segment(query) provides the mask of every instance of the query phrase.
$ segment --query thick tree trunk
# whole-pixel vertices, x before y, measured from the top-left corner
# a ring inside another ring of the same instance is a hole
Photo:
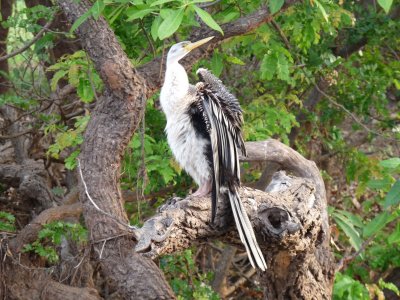
[[[100,208],[122,222],[128,225],[128,221],[124,208],[119,183],[121,160],[126,146],[139,123],[144,110],[146,87],[146,82],[133,68],[129,60],[122,50],[115,36],[104,19],[100,17],[97,21],[90,19],[80,26],[77,32],[84,48],[92,60],[104,83],[106,88],[103,96],[99,100],[93,112],[84,137],[84,142],[80,157],[83,176],[88,188],[88,192]],[[116,222],[110,217],[99,212],[88,200],[84,187],[81,182],[81,200],[84,204],[84,214],[86,225],[90,232],[94,250],[93,254],[100,262],[103,274],[109,280],[108,289],[123,299],[172,299],[174,296],[161,271],[152,261],[133,252],[134,242],[128,228]],[[90,3],[84,0],[79,2],[64,0],[57,1],[71,23],[90,8]]]

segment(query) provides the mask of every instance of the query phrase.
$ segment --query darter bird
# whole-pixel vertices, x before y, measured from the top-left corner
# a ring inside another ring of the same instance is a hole
[[[225,200],[229,199],[239,236],[246,249],[251,265],[265,271],[266,263],[258,244],[251,224],[239,196],[238,190],[240,183],[239,151],[246,156],[246,152],[241,132],[243,120],[242,113],[238,100],[231,94],[218,78],[206,69],[200,69],[196,71],[201,81],[194,86],[189,84],[188,76],[183,66],[178,61],[186,56],[190,51],[206,43],[214,37],[210,37],[193,43],[188,41],[181,42],[172,46],[167,56],[165,80],[160,95],[160,101],[167,120],[166,131],[168,142],[177,161],[182,166],[200,187],[192,196],[203,197],[211,192],[212,206],[212,213],[211,222],[215,219],[218,199]]]

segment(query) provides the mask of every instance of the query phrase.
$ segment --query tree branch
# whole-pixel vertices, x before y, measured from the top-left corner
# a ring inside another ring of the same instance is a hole
[[[267,193],[247,188],[240,188],[240,196],[256,234],[259,243],[268,264],[267,272],[259,275],[266,286],[265,292],[268,299],[287,299],[288,295],[303,295],[295,298],[304,298],[329,299],[334,273],[333,259],[329,247],[329,231],[324,184],[318,170],[313,162],[307,160],[295,151],[273,139],[261,142],[247,142],[248,156],[241,161],[266,161],[278,164],[284,169],[299,177],[286,176],[284,172],[275,173],[267,189]],[[150,218],[141,229],[136,232],[138,239],[136,250],[146,256],[155,257],[185,249],[195,243],[202,243],[211,239],[217,239],[243,248],[232,220],[231,209],[225,201],[219,201],[215,225],[211,223],[211,202],[209,198],[194,198],[190,196],[183,200],[174,198],[161,207],[158,214]]]
[[[51,18],[40,31],[36,34],[32,40],[27,43],[22,47],[4,56],[0,57],[0,62],[6,60],[15,56],[23,52],[33,45],[33,44],[39,40],[46,31],[51,25],[53,21],[53,18]]]
[[[79,217],[82,212],[82,207],[80,203],[74,203],[76,204],[58,206],[45,210],[41,213],[31,222],[21,230],[15,238],[11,240],[9,246],[12,253],[16,253],[20,252],[23,246],[36,240],[38,232],[44,227],[42,226],[55,220],[59,220],[63,219],[67,217]]]
[[[267,7],[261,7],[261,8],[249,15],[240,18],[232,22],[221,25],[224,35],[207,27],[204,27],[193,30],[192,34],[190,35],[189,40],[195,41],[210,36],[214,36],[214,39],[209,42],[207,47],[195,50],[189,55],[182,60],[182,64],[187,70],[196,62],[202,58],[211,54],[214,48],[216,48],[219,44],[221,42],[232,37],[242,35],[250,32],[262,25],[271,21],[273,16],[269,14]],[[147,83],[148,91],[147,96],[151,95],[159,89],[162,85],[164,72],[162,72],[162,76],[160,76],[160,70],[163,66],[162,63],[166,61],[166,52],[163,57],[159,57],[144,65],[138,68],[139,73],[145,78],[148,78]],[[288,7],[301,1],[295,0],[286,0],[284,8]]]

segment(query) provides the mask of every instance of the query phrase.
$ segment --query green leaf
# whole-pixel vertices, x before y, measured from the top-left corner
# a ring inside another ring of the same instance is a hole
[[[359,233],[354,227],[350,220],[344,216],[336,212],[335,211],[332,215],[334,218],[336,222],[346,235],[349,239],[350,244],[358,251],[360,249],[362,242]]]
[[[217,51],[215,51],[212,58],[211,59],[211,65],[210,65],[212,72],[215,76],[219,77],[222,72],[224,66],[223,63],[223,59],[221,54]]]
[[[269,0],[268,6],[271,14],[274,14],[280,10],[284,3],[284,0]]]
[[[172,35],[179,27],[182,21],[184,13],[184,9],[180,9],[178,10],[172,10],[170,14],[168,15],[166,19],[164,19],[159,28],[158,33],[158,37],[162,40]]]
[[[376,217],[368,223],[366,225],[363,229],[363,236],[367,238],[371,236],[379,231],[384,228],[389,221],[391,216],[388,212],[383,212],[379,214]]]
[[[260,69],[261,71],[261,78],[264,79],[268,80],[272,80],[273,76],[276,72],[277,69],[278,59],[274,52],[270,54],[266,54],[263,59],[261,63]]]
[[[69,170],[72,170],[76,168],[77,164],[77,157],[79,156],[80,152],[80,150],[78,149],[71,153],[71,155],[65,159],[65,168]]]
[[[77,88],[77,93],[80,98],[83,102],[87,103],[91,102],[94,98],[94,92],[89,81],[90,80],[88,80],[84,78],[80,78],[79,80],[79,84]]]
[[[198,15],[206,25],[215,30],[220,32],[223,36],[223,32],[222,29],[215,21],[209,13],[202,9],[194,5],[194,9]]]
[[[78,27],[88,19],[91,15],[91,10],[88,10],[88,11],[79,17],[74,23],[71,27],[70,29],[70,33],[74,32]]]
[[[385,160],[379,162],[379,165],[385,168],[392,169],[394,169],[400,166],[400,158],[398,157],[394,157],[396,158],[392,158]]]
[[[315,3],[320,10],[326,22],[329,23],[329,19],[324,7],[323,6],[318,0],[314,0]]]
[[[91,9],[90,9],[92,13],[92,16],[97,20],[103,11],[105,7],[103,0],[97,0],[93,5]]]
[[[389,12],[393,2],[393,0],[378,0],[378,3],[385,11],[387,13]]]
[[[57,84],[59,80],[65,76],[68,72],[67,70],[58,70],[53,76],[51,80],[50,86],[52,91],[55,91],[57,88]]]
[[[277,76],[278,78],[285,81],[289,81],[290,80],[289,73],[289,65],[288,61],[286,57],[283,53],[279,52],[277,56],[278,59],[277,60],[276,70]]]
[[[398,223],[395,229],[391,235],[389,235],[388,239],[388,243],[391,244],[399,244],[400,246],[400,223]]]
[[[234,64],[241,65],[245,65],[245,63],[241,60],[238,58],[237,57],[228,55],[228,56],[225,57],[226,61],[227,61]]]
[[[370,188],[375,189],[383,189],[383,190],[391,186],[391,180],[387,177],[386,177],[382,179],[372,179],[367,182],[367,186]]]
[[[380,288],[383,289],[387,289],[393,292],[398,296],[400,296],[400,291],[398,287],[394,284],[390,282],[386,282],[381,278],[380,278],[378,283]]]
[[[158,0],[150,4],[150,8],[151,7],[167,3],[172,2],[177,0]]]
[[[126,14],[128,17],[127,21],[132,21],[136,19],[141,19],[155,10],[154,8],[142,8],[132,7],[127,9]]]
[[[162,21],[161,17],[157,16],[153,21],[152,23],[151,30],[151,35],[154,41],[155,40],[158,38],[158,32],[160,25]]]
[[[385,198],[385,208],[387,208],[391,206],[398,205],[400,202],[400,180],[397,180],[392,187],[388,193]]]
[[[77,87],[79,83],[79,77],[80,69],[80,65],[76,64],[72,64],[68,71],[68,80],[71,85],[75,87]]]

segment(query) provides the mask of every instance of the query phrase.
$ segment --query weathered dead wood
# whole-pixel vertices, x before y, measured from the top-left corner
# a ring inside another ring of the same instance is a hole
[[[4,265],[3,272],[5,272],[0,275],[4,275],[4,286],[0,290],[1,299],[20,300],[43,299],[54,300],[52,299],[63,300],[75,300],[79,299],[86,300],[95,300],[102,299],[97,290],[91,287],[74,287],[63,284],[50,279],[50,275],[45,271],[47,270],[30,268],[19,265],[15,262],[11,262]]]
[[[247,143],[249,156],[244,160],[251,161],[268,161],[276,163],[298,177],[288,176],[281,172],[275,174],[266,192],[245,188],[240,189],[240,195],[256,233],[257,239],[264,254],[269,267],[267,271],[259,276],[265,287],[265,299],[330,299],[334,268],[331,253],[328,246],[329,237],[324,184],[318,170],[313,162],[307,160],[290,148],[275,140],[268,141]],[[139,240],[135,250],[153,258],[163,254],[175,252],[186,248],[193,244],[217,238],[227,243],[242,246],[233,223],[230,208],[226,203],[218,202],[218,210],[215,224],[210,224],[211,214],[211,202],[209,198],[193,198],[189,197],[183,200],[174,199],[160,208],[160,213],[149,219],[137,233]]]
[[[21,164],[4,164],[0,165],[0,182],[16,188],[22,197],[24,199],[36,201],[39,205],[35,205],[35,212],[39,213],[43,210],[54,206],[56,201],[58,200],[55,195],[51,191],[46,170],[45,170],[43,161],[36,161],[28,159]]]

